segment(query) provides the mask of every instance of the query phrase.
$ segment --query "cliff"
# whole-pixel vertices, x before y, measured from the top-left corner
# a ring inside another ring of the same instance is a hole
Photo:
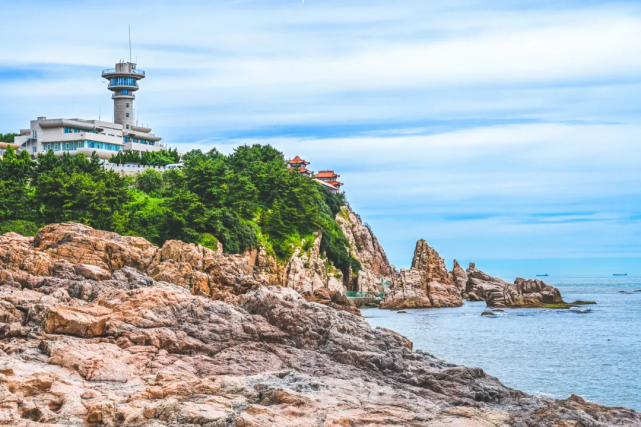
[[[423,240],[418,240],[415,250],[411,269],[402,269],[399,280],[395,282],[380,307],[390,309],[413,308],[433,308],[461,306],[463,302],[460,291],[455,284],[446,268],[445,263],[436,250],[432,248]]]
[[[507,387],[481,370],[450,364],[421,351],[412,351],[412,343],[397,333],[381,328],[374,329],[361,317],[305,300],[293,289],[262,286],[259,280],[245,274],[257,264],[262,265],[260,253],[234,257],[173,241],[159,249],[142,239],[101,232],[72,223],[45,227],[34,240],[11,234],[0,236],[0,424],[19,426],[228,426],[247,427],[270,426],[458,426],[469,427],[494,426],[641,426],[641,416],[630,409],[601,407],[575,396],[565,400],[533,397]]]
[[[353,290],[365,292],[379,293],[384,291],[383,283],[391,283],[398,273],[388,260],[386,253],[369,226],[365,225],[357,214],[352,211],[350,207],[344,206],[335,219],[341,227],[350,244],[350,254],[361,263],[362,268],[349,286]]]

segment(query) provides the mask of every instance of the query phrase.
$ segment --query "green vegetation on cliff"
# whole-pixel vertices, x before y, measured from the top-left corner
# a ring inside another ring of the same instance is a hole
[[[259,243],[280,259],[287,259],[305,237],[322,230],[321,250],[334,265],[346,274],[360,269],[360,265],[348,252],[349,243],[334,218],[345,203],[344,196],[332,194],[316,182],[288,169],[282,153],[270,146],[240,146],[230,155],[224,155],[215,150],[206,153],[196,150],[184,155],[185,168],[161,172],[151,169],[134,177],[122,177],[111,171],[103,169],[97,157],[87,158],[83,155],[57,157],[51,152],[39,156],[37,162],[33,162],[26,151],[17,154],[10,148],[0,165],[0,230],[33,234],[33,228],[50,223],[74,221],[126,235],[142,236],[159,245],[170,239],[198,243],[215,250],[222,242],[225,252],[238,253],[258,247]]]

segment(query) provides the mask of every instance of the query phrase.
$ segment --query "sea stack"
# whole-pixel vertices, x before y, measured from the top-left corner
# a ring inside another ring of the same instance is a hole
[[[458,307],[462,305],[461,293],[452,279],[446,268],[445,263],[436,250],[429,246],[425,240],[421,239],[417,242],[412,263],[412,269],[401,269],[400,278],[392,287],[382,304],[380,308],[389,309]]]

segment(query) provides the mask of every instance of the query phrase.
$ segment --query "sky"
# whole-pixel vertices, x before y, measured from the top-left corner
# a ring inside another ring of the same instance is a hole
[[[582,0],[531,1],[419,0],[276,0],[89,2],[72,0],[0,2],[3,36],[0,40],[0,133],[16,132],[38,116],[112,119],[113,104],[100,72],[129,57],[128,27],[131,23],[132,57],[147,74],[136,99],[137,119],[180,151],[217,149],[228,154],[241,144],[271,144],[290,157],[298,155],[311,162],[311,170],[335,169],[340,175],[351,207],[371,226],[393,262],[399,268],[409,267],[416,241],[422,237],[448,261],[473,262],[493,275],[529,277],[538,274],[581,276],[641,275],[641,22],[641,2]]]

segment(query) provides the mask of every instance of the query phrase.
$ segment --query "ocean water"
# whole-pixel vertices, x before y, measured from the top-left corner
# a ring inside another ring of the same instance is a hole
[[[561,398],[575,394],[591,401],[610,406],[622,406],[641,411],[641,291],[641,278],[559,278],[547,277],[546,283],[558,287],[566,303],[581,300],[596,301],[596,305],[582,306],[590,312],[580,313],[575,310],[507,309],[493,318],[480,315],[487,309],[484,302],[465,302],[463,307],[455,308],[408,310],[407,314],[377,309],[361,310],[372,326],[380,326],[399,332],[413,341],[415,349],[421,349],[450,362],[483,368],[489,374],[497,377],[506,385],[529,393]],[[626,295],[620,291],[633,292]]]

